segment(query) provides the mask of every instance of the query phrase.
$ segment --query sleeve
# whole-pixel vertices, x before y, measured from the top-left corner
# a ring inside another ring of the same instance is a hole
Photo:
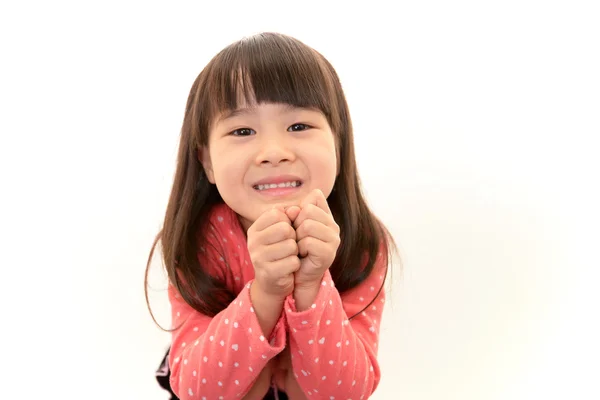
[[[200,313],[187,304],[176,289],[170,284],[169,289],[173,326],[178,329],[173,330],[169,361],[171,372],[171,386],[175,394],[181,399],[228,399],[241,398],[250,390],[259,374],[269,361],[284,349],[286,342],[285,321],[281,317],[269,338],[265,338],[251,303],[249,291],[251,282],[245,285],[234,301],[225,309],[212,318]]]
[[[375,266],[369,277],[358,286],[340,296],[328,270],[324,276],[316,300],[308,310],[297,312],[292,296],[287,298],[285,307],[286,319],[289,326],[289,339],[294,375],[304,393],[308,395],[319,394],[318,398],[331,398],[326,396],[345,399],[366,399],[375,391],[380,379],[380,369],[376,358],[379,334],[379,325],[385,300],[383,286],[388,259],[380,253]],[[351,321],[347,318],[356,315]]]

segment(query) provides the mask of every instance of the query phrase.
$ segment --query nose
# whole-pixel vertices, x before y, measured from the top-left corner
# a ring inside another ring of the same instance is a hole
[[[292,162],[294,158],[294,153],[284,139],[280,138],[269,138],[268,140],[264,140],[260,145],[261,147],[257,159],[257,164],[264,165],[277,165],[286,162]]]

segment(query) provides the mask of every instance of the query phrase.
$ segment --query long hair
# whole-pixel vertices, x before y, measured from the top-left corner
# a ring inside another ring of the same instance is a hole
[[[335,136],[339,172],[328,201],[332,213],[341,230],[341,242],[330,271],[337,289],[342,293],[356,287],[370,275],[380,251],[384,251],[388,261],[394,243],[388,231],[369,209],[363,195],[356,164],[352,125],[348,107],[338,76],[331,64],[318,52],[295,38],[276,33],[261,33],[233,43],[217,54],[204,68],[194,82],[188,96],[180,140],[175,175],[162,228],[152,246],[145,271],[145,290],[148,307],[148,272],[155,249],[160,240],[164,263],[169,281],[191,307],[203,314],[213,316],[228,306],[236,295],[222,282],[208,274],[199,263],[197,252],[199,247],[206,245],[203,236],[197,234],[207,221],[207,216],[213,206],[223,201],[215,186],[209,182],[198,158],[198,151],[208,145],[209,126],[220,112],[237,109],[240,100],[251,99],[257,103],[278,103],[319,109],[325,116]]]

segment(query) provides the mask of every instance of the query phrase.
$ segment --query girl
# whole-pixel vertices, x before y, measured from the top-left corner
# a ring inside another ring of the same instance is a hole
[[[152,247],[148,264],[159,240],[169,280],[169,293],[174,327],[167,362],[172,391],[181,399],[261,399],[266,398],[367,399],[377,387],[381,373],[376,358],[388,256],[393,242],[386,229],[370,211],[361,193],[353,145],[353,134],[348,108],[336,71],[321,54],[297,40],[283,34],[263,33],[233,43],[214,57],[196,79],[189,95],[182,129],[175,177],[162,229]]]

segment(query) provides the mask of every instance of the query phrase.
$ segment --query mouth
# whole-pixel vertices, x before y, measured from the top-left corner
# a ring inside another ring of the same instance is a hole
[[[272,183],[258,184],[253,186],[254,189],[258,191],[262,191],[272,189],[276,189],[295,188],[299,187],[302,185],[302,181],[298,180],[291,180],[293,181],[289,181],[277,183]]]

